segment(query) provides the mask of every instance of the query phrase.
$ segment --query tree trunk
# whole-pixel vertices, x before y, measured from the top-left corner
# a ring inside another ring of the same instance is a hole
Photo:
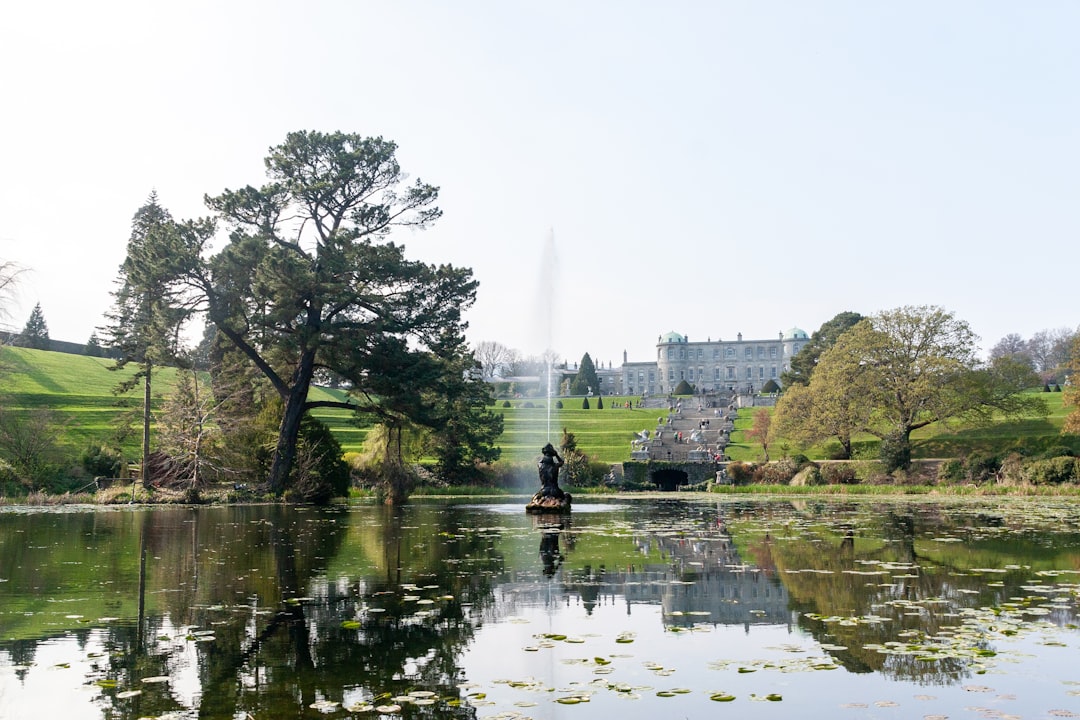
[[[151,404],[151,393],[152,363],[148,359],[145,364],[143,419],[142,453],[141,470],[141,480],[144,488],[149,488],[151,484],[150,470],[149,466],[150,444]]]
[[[279,428],[279,435],[268,480],[268,491],[277,496],[283,495],[295,458],[300,426],[305,411],[308,391],[313,374],[315,350],[306,350],[301,357],[288,392],[284,413]]]

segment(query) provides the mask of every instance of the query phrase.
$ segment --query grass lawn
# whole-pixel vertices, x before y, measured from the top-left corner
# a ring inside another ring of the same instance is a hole
[[[135,373],[133,365],[122,371],[110,371],[111,360],[21,348],[1,348],[0,353],[0,389],[5,411],[24,413],[40,407],[51,410],[62,424],[60,444],[76,455],[91,444],[109,442],[120,414],[135,411],[135,427],[140,427],[142,395],[141,387],[120,397],[112,393],[119,382]],[[590,398],[591,410],[582,410],[582,398],[562,398],[563,408],[551,407],[550,416],[546,399],[515,399],[505,408],[501,399],[492,409],[504,416],[504,435],[497,441],[507,462],[532,462],[545,443],[561,444],[563,427],[574,434],[580,450],[597,461],[615,463],[629,459],[633,435],[644,429],[655,430],[658,409],[624,408],[624,401],[636,401],[635,397],[603,397],[604,409],[597,409],[597,398]],[[1022,447],[1036,451],[1055,445],[1069,444],[1080,452],[1080,437],[1062,438],[1060,431],[1067,409],[1062,406],[1062,393],[1039,393],[1051,408],[1049,417],[996,422],[986,427],[954,427],[937,424],[917,431],[913,437],[915,458],[952,457],[975,451],[999,451]],[[367,430],[354,425],[350,411],[321,409],[313,414],[329,426],[346,452],[360,450]],[[758,461],[762,455],[761,445],[745,442],[744,433],[752,424],[753,408],[741,411],[727,454],[733,460]],[[163,367],[155,372],[153,390],[155,408],[159,408],[175,386],[176,370]],[[769,447],[772,458],[801,451],[815,460],[830,457],[829,445],[802,450],[777,440]],[[858,448],[870,458],[876,453],[877,439],[867,436],[856,439]],[[313,388],[311,399],[344,399],[344,391]],[[138,432],[123,450],[133,457],[139,453]]]

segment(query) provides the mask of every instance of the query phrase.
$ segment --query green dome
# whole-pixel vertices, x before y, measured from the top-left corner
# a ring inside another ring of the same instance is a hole
[[[809,339],[809,335],[803,330],[797,327],[793,327],[784,333],[784,339],[797,339],[804,340]]]
[[[686,342],[685,337],[678,333],[673,331],[671,331],[661,336],[660,341],[661,344],[672,343],[682,343]]]

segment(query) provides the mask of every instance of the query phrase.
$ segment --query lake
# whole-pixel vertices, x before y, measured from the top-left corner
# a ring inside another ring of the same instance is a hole
[[[0,718],[240,718],[330,718],[700,718],[722,713],[741,718],[1080,718],[1080,504],[1065,499],[909,500],[761,499],[675,495],[578,501],[569,518],[529,516],[522,501],[415,501],[398,508],[361,504],[325,509],[277,506],[0,508]]]

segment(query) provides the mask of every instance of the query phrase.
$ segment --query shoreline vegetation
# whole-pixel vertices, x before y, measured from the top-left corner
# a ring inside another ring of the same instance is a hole
[[[870,484],[802,486],[760,484],[740,485],[711,485],[706,489],[682,490],[671,492],[652,490],[622,490],[610,488],[568,488],[580,501],[585,498],[614,500],[678,498],[708,500],[726,496],[789,498],[795,499],[810,497],[857,498],[924,497],[930,499],[1005,497],[1080,498],[1080,486],[1075,485],[993,484],[968,484],[955,485],[925,484],[900,485]],[[279,504],[281,499],[250,496],[238,497],[230,490],[212,491],[202,494],[199,502],[194,503],[183,493],[166,490],[148,491],[141,487],[136,487],[135,500],[131,500],[130,487],[118,491],[113,489],[91,493],[68,493],[57,495],[38,492],[21,497],[0,497],[0,507],[109,506],[143,507],[160,505]],[[523,505],[532,494],[519,489],[464,486],[449,488],[422,488],[413,492],[408,500],[418,502],[433,499],[491,500],[496,501],[521,500]],[[348,497],[336,498],[330,505],[344,505],[382,502],[380,496],[373,491],[353,490]]]

